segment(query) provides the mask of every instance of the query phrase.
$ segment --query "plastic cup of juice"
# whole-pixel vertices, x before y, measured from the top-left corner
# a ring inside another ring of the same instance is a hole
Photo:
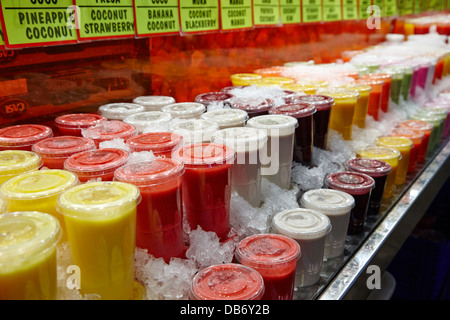
[[[143,133],[146,128],[161,128],[161,130],[167,130],[169,123],[172,119],[172,117],[170,113],[159,111],[146,111],[148,112],[139,113],[128,116],[123,121],[135,127],[138,133]]]
[[[136,234],[136,209],[140,196],[139,190],[135,185],[119,182],[91,182],[74,187],[61,194],[58,198],[58,210],[64,217],[73,261],[80,269],[80,289],[83,294],[98,294],[104,300],[126,300],[132,298],[134,283],[134,261]]]
[[[252,73],[237,73],[239,74],[235,74],[231,75],[231,81],[233,86],[246,86],[251,85],[258,81],[258,80],[262,79],[262,76],[258,74]]]
[[[171,113],[172,118],[187,119],[198,119],[206,111],[206,107],[202,103],[194,102],[185,102],[181,103],[176,103],[164,106],[160,111]]]
[[[32,151],[40,155],[46,168],[53,169],[64,169],[64,163],[66,159],[72,155],[77,153],[97,149],[94,141],[87,138],[76,136],[59,136],[45,139],[33,145]]]
[[[402,155],[399,161],[396,173],[395,184],[400,186],[406,182],[406,177],[408,170],[410,160],[411,150],[413,146],[413,142],[409,139],[404,137],[386,136],[384,137],[380,137],[376,139],[376,145],[395,149],[399,151]]]
[[[313,105],[316,109],[316,111],[313,115],[313,146],[322,149],[326,149],[326,145],[328,134],[328,130],[331,108],[334,103],[334,99],[331,97],[321,95],[317,95],[308,95],[300,97],[299,100],[300,103],[305,103]]]
[[[249,118],[268,114],[269,110],[273,105],[273,103],[272,102],[267,100],[268,99],[259,99],[254,101],[249,99],[250,100],[240,99],[232,99],[231,104],[232,108],[237,109],[243,110],[247,113]]]
[[[348,232],[349,235],[356,235],[363,232],[368,210],[369,202],[372,190],[375,186],[375,182],[374,179],[366,174],[357,172],[337,172],[329,174],[326,178],[326,184],[328,188],[342,191],[351,194],[355,201],[355,205],[351,212],[349,221]]]
[[[104,121],[95,126],[87,128],[82,130],[82,136],[92,139],[96,144],[97,148],[102,142],[118,139],[126,140],[138,134],[136,128],[129,124],[119,120],[107,120],[109,121]]]
[[[145,112],[146,110],[144,106],[134,103],[112,103],[110,104],[103,105],[98,108],[98,113],[104,117],[109,120],[122,120],[131,115],[138,113]]]
[[[33,145],[38,142],[42,140],[53,136],[53,131],[50,127],[42,125],[30,124],[25,124],[19,125],[5,127],[0,130],[0,151],[5,150],[20,150],[31,151]]]
[[[381,98],[380,106],[380,110],[384,112],[385,113],[387,113],[389,109],[389,102],[391,94],[392,75],[387,73],[370,73],[372,74],[361,75],[360,79],[364,79],[381,80],[384,82],[383,87]]]
[[[297,120],[297,127],[295,128],[293,156],[294,161],[307,165],[312,164],[313,154],[313,135],[314,125],[313,116],[317,111],[315,106],[307,103],[292,103],[271,108],[269,113],[273,115],[280,115],[291,116]]]
[[[141,196],[141,200],[137,207],[136,245],[141,248],[145,249],[156,258],[164,258],[167,263],[173,257],[182,258],[184,255],[184,243],[182,219],[182,203],[181,192],[182,176],[185,170],[183,163],[172,159],[162,158],[156,158],[155,160],[147,162],[129,164],[120,168],[115,171],[114,180],[132,184],[139,188]]]
[[[212,265],[198,272],[194,277],[191,284],[191,295],[194,300],[261,300],[264,293],[264,282],[262,276],[255,270],[244,265],[232,263],[226,263],[228,264]]]
[[[305,208],[314,210],[326,215],[329,219],[331,224],[331,230],[326,238],[325,244],[324,255],[327,258],[332,258],[339,257],[343,255],[351,211],[355,205],[355,201],[352,195],[338,190],[328,189],[314,189],[308,191],[303,194],[300,201],[301,205]]]
[[[182,136],[185,144],[207,143],[210,142],[212,137],[215,132],[219,130],[219,125],[215,122],[211,120],[199,119],[184,119],[186,120],[176,121],[169,125],[168,130],[172,132]]]
[[[8,212],[31,211],[38,211],[52,215],[59,220],[60,225],[63,231],[62,241],[66,241],[67,237],[65,230],[63,217],[58,213],[56,208],[57,198],[61,193],[77,185],[79,180],[76,175],[68,171],[56,169],[50,169],[25,173],[10,179],[0,186],[0,194],[7,204]]]
[[[399,104],[400,102],[400,98],[402,90],[402,84],[404,76],[404,71],[400,68],[399,68],[394,65],[390,66],[385,67],[377,72],[390,74],[392,77],[391,81],[390,96],[391,99],[394,103]]]
[[[322,269],[326,239],[332,227],[330,220],[325,214],[311,209],[303,208],[295,208],[282,211],[277,213],[273,216],[272,223],[274,229],[276,233],[284,235],[297,241],[301,249],[301,256],[297,262],[296,271],[296,276],[295,285],[299,287],[307,287],[316,284],[320,279],[320,273]]]
[[[407,101],[409,98],[409,94],[411,87],[412,83],[412,79],[414,71],[413,66],[401,65],[398,67],[402,69],[404,74],[402,83],[401,94],[402,98],[403,96],[404,101]]]
[[[62,233],[58,220],[50,214],[32,211],[34,212],[17,212],[0,214],[0,300],[55,300],[57,296],[57,255],[56,248]]]
[[[379,112],[381,108],[381,101],[384,83],[384,80],[364,79],[359,79],[354,83],[362,85],[367,85],[371,86],[372,90],[369,96],[369,102],[368,106],[367,115],[372,116],[375,120],[379,120]]]
[[[71,156],[64,162],[64,169],[77,175],[80,182],[84,183],[90,181],[94,181],[99,179],[102,181],[113,181],[115,169],[116,170],[127,163],[129,156],[129,152],[121,149],[113,148],[106,148],[104,149],[92,150],[78,153]]]
[[[393,130],[390,134],[390,136],[395,136],[404,137],[410,139],[413,143],[413,145],[410,154],[410,159],[407,172],[410,173],[415,172],[418,161],[419,154],[422,146],[421,146],[424,138],[424,134],[420,132],[411,130],[410,129],[398,127]]]
[[[82,130],[91,127],[98,125],[102,122],[107,120],[106,118],[98,114],[83,113],[75,114],[68,114],[60,116],[55,119],[55,124],[59,131],[60,135],[81,136],[82,134]]]
[[[359,93],[359,97],[356,105],[353,120],[353,124],[361,128],[365,128],[366,122],[366,117],[368,112],[370,96],[372,89],[371,85],[356,84],[350,83],[352,84],[346,84],[339,87],[348,90],[355,91]]]
[[[5,150],[0,152],[0,185],[4,182],[20,174],[38,170],[43,164],[43,162],[40,156],[34,152],[21,150]]]
[[[421,163],[425,161],[426,155],[428,148],[430,137],[434,128],[433,125],[425,121],[417,120],[407,120],[398,124],[398,128],[399,127],[418,132],[423,133],[423,138],[421,146],[418,157],[418,162]]]
[[[129,139],[126,142],[130,149],[130,152],[152,151],[154,155],[158,157],[171,158],[173,151],[178,149],[182,147],[183,143],[183,138],[181,135],[171,132],[150,132],[146,133],[140,134]]]
[[[275,234],[257,234],[245,238],[239,242],[235,254],[237,261],[244,265],[254,269],[261,275],[264,281],[265,292],[261,300],[292,300],[294,291],[296,267],[298,260],[301,255],[300,247],[296,241],[283,235]]]
[[[232,190],[236,192],[250,204],[255,207],[259,207],[261,203],[261,182],[262,158],[267,147],[267,134],[264,130],[248,127],[241,128],[230,128],[217,131],[212,138],[212,142],[225,145],[234,150],[236,154],[235,160],[231,168],[232,176]]]
[[[246,122],[248,119],[248,115],[246,111],[238,109],[233,109],[226,108],[222,109],[219,109],[208,111],[201,115],[201,119],[213,121],[217,123],[220,129],[224,129],[234,127],[241,127],[245,126]]]
[[[164,106],[176,103],[176,101],[173,97],[167,96],[141,96],[133,99],[133,103],[143,106],[146,109],[143,111],[161,111],[161,110]]]
[[[426,156],[430,156],[436,149],[439,145],[440,141],[441,133],[443,129],[443,122],[441,117],[435,115],[423,113],[416,113],[410,116],[410,120],[417,120],[424,121],[432,125],[433,129],[430,136],[428,144],[427,152]]]
[[[444,118],[445,117],[446,119],[444,125],[443,134],[443,138],[446,138],[450,136],[450,115],[449,117],[450,109],[450,103],[432,102],[426,102],[423,107],[428,111],[431,113],[435,113],[440,115]]]
[[[267,159],[264,159],[262,165],[262,176],[283,189],[289,189],[291,185],[291,172],[293,157],[293,151],[295,132],[298,122],[296,118],[290,116],[270,114],[252,118],[247,122],[247,126],[264,130],[268,136],[267,145]]]
[[[430,118],[431,121],[436,121],[432,118],[436,118],[439,119],[438,141],[438,145],[440,143],[441,139],[446,138],[445,134],[444,134],[447,121],[448,117],[448,108],[440,106],[429,106],[428,104],[428,107],[424,107],[419,110],[418,113],[419,115],[423,115]]]
[[[358,92],[342,89],[323,89],[318,92],[319,94],[332,97],[334,100],[334,104],[331,109],[330,116],[329,124],[329,128],[334,130],[341,134],[344,140],[351,140],[353,119],[356,106],[360,95]]]
[[[375,182],[375,186],[372,191],[369,201],[368,211],[368,215],[376,215],[380,212],[381,204],[386,184],[387,176],[391,173],[392,169],[391,165],[384,161],[376,159],[354,158],[355,159],[350,159],[347,163],[348,170],[350,171],[363,173],[368,175],[373,178]]]
[[[6,205],[6,203],[1,197],[0,200],[0,214],[2,214],[8,212]]]
[[[221,240],[226,240],[230,229],[229,221],[230,217],[230,206],[232,179],[231,167],[235,158],[235,151],[231,148],[221,144],[212,143],[208,144],[195,144],[187,145],[182,148],[175,151],[171,158],[183,162],[185,167],[185,172],[182,178],[182,196],[184,207],[185,217],[191,229],[195,230],[199,225],[203,230],[215,232]]]
[[[200,103],[201,103],[206,106],[206,110],[210,104],[219,104],[228,105],[230,104],[230,100],[233,96],[233,95],[227,92],[210,92],[208,93],[204,93],[196,96],[195,98],[195,102]]]

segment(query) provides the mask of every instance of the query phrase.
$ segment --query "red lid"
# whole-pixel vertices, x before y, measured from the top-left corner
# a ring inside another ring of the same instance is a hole
[[[260,300],[264,293],[264,282],[262,276],[255,270],[249,267],[239,264],[230,263],[210,266],[200,271],[194,276],[191,287],[191,292],[194,299],[199,300]]]
[[[356,195],[365,194],[371,191],[371,189],[375,187],[375,182],[373,178],[366,174],[357,172],[335,172],[337,173],[332,173],[327,176],[326,181],[329,188],[338,190],[346,192],[352,195]]]
[[[139,163],[133,163],[123,166],[115,171],[114,176],[115,180],[132,184],[139,186],[146,186],[158,184],[174,179],[180,176],[184,173],[184,166],[182,162],[168,158],[157,158],[151,161]]]
[[[103,121],[108,120],[102,116],[97,114],[83,113],[78,114],[69,114],[57,117],[55,120],[55,124],[59,127],[70,128],[80,128],[80,129],[89,127],[94,126]]]
[[[152,132],[150,133],[140,134],[129,139],[125,142],[130,148],[132,152],[146,151],[150,150],[157,153],[170,151],[174,148],[182,143],[183,139],[181,135],[171,132]]]
[[[90,127],[82,131],[82,135],[87,138],[91,138],[93,140],[97,142],[112,140],[116,138],[127,139],[137,134],[137,131],[135,127],[125,122],[118,120],[108,120],[100,123],[93,127]]]
[[[25,124],[19,125],[11,126],[0,129],[0,145],[3,147],[13,147],[30,146],[41,140],[48,138],[53,136],[53,132],[51,128],[43,125],[31,124]]]
[[[111,148],[107,148],[103,149],[93,150],[78,153],[71,156],[65,161],[64,165],[64,169],[75,173],[96,172],[102,172],[114,170],[123,165],[127,162],[129,155],[127,151],[121,149]]]
[[[381,177],[387,175],[392,171],[392,166],[387,163],[383,161],[377,159],[361,158],[353,158],[355,159],[350,159],[347,163],[349,170],[366,174],[372,177]]]
[[[321,110],[330,109],[332,106],[334,102],[334,98],[328,96],[320,95],[305,95],[307,96],[302,96],[299,98],[299,102],[308,104],[313,105],[315,106],[317,110]]]
[[[92,150],[96,148],[94,141],[90,139],[82,137],[74,136],[59,136],[42,140],[33,145],[32,150],[37,153],[43,157],[62,158],[67,157],[75,153]]]
[[[290,104],[287,104],[271,108],[269,111],[270,114],[281,114],[291,116],[296,118],[300,118],[312,115],[317,111],[315,106],[310,104],[304,103],[294,103]]]
[[[207,93],[201,94],[196,96],[195,101],[199,103],[202,103],[206,105],[212,102],[225,102],[232,98],[233,96],[232,94],[225,92],[209,92],[211,93]]]
[[[231,148],[221,144],[209,143],[201,143],[199,144],[193,144],[187,145],[174,152],[173,156],[171,157],[182,162],[187,166],[209,166],[215,164],[232,164],[234,160],[235,156],[235,151]]]

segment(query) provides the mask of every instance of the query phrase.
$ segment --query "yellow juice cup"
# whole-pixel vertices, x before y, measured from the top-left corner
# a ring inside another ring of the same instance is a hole
[[[397,185],[403,185],[406,181],[406,177],[408,170],[411,150],[413,146],[413,142],[409,139],[404,137],[387,136],[383,137],[379,137],[376,141],[376,145],[391,148],[398,150],[401,154],[401,158],[398,164],[395,181],[394,183]]]
[[[368,111],[369,103],[369,99],[372,88],[370,85],[356,84],[345,84],[338,87],[346,90],[355,91],[359,93],[359,97],[355,109],[353,119],[353,124],[361,128],[365,128],[366,122],[366,118]]]
[[[0,194],[5,201],[9,212],[24,211],[37,211],[53,215],[59,220],[63,234],[60,241],[67,241],[67,236],[65,230],[63,217],[56,210],[57,198],[61,193],[75,186],[78,182],[77,176],[71,172],[57,169],[50,170],[42,170],[22,174],[10,179],[1,185],[0,190]]]
[[[14,212],[0,215],[0,300],[53,300],[57,298],[57,269],[56,246],[61,236],[61,230],[58,220],[51,215],[39,212]]]
[[[58,210],[64,217],[73,260],[80,269],[80,285],[82,294],[99,294],[103,300],[128,300],[133,298],[134,276],[134,257],[136,237],[136,207],[140,197],[139,189],[135,186],[127,183],[111,182],[95,182],[79,185],[61,194],[58,199]]]
[[[43,163],[41,157],[37,154],[33,152],[29,151],[17,150],[6,150],[4,151],[0,151],[0,184],[20,174],[32,171],[36,171],[41,167]]]
[[[262,76],[258,74],[250,73],[238,73],[240,74],[235,74],[231,75],[231,81],[233,86],[248,86],[253,84],[263,78],[262,77]]]
[[[0,199],[0,214],[2,214],[8,212],[7,210],[5,201],[1,198]]]
[[[392,170],[388,175],[386,182],[385,188],[383,194],[383,198],[386,199],[392,197],[394,192],[395,186],[395,180],[398,166],[399,162],[402,157],[400,151],[392,148],[377,146],[372,146],[361,150],[358,152],[357,157],[362,158],[375,159],[384,161],[391,165]]]

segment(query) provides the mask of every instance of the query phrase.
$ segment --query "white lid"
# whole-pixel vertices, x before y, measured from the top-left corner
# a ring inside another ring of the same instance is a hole
[[[206,112],[201,115],[201,118],[204,119],[215,121],[218,125],[222,127],[238,125],[242,125],[248,119],[248,115],[246,111],[238,109],[222,108],[224,109],[218,109]]]
[[[298,121],[295,117],[284,115],[271,114],[258,116],[252,118],[247,121],[247,126],[262,129],[266,131],[269,136],[281,136],[293,134],[295,131],[295,129],[298,125]]]
[[[205,112],[206,108],[203,104],[194,102],[184,102],[182,103],[176,103],[164,106],[161,111],[165,112],[169,112],[173,118],[179,118],[186,119],[195,118],[199,117]]]
[[[164,106],[175,103],[176,101],[173,97],[167,96],[139,96],[141,97],[137,97],[133,100],[133,104],[134,103],[144,106],[146,110],[151,111],[157,111],[161,110]]]
[[[315,190],[310,190],[304,193],[301,199],[301,205],[306,208],[315,210],[323,213],[327,215],[337,215],[349,212],[355,205],[355,201],[352,195],[342,191],[331,189],[313,189]]]
[[[279,233],[297,240],[304,240],[320,238],[328,234],[331,230],[331,223],[329,218],[324,214],[311,209],[296,208],[282,211],[278,213],[273,217],[272,221],[274,229]]]
[[[111,103],[109,104],[103,105],[99,107],[98,112],[104,117],[110,120],[122,120],[128,116],[137,113],[145,111],[145,108],[141,105],[133,103]]]
[[[220,129],[217,123],[211,120],[199,119],[187,119],[185,120],[174,121],[169,124],[169,130],[182,136],[186,144],[208,142],[210,142],[212,135]]]
[[[123,121],[132,125],[140,132],[143,132],[146,127],[153,126],[167,126],[172,118],[171,114],[166,112],[158,111],[148,111],[146,112],[136,113],[125,118]]]
[[[267,134],[264,130],[255,128],[247,127],[234,127],[220,130],[214,133],[212,137],[212,142],[213,142],[229,146],[238,152],[247,151],[258,150],[264,147],[264,146],[267,141]]]

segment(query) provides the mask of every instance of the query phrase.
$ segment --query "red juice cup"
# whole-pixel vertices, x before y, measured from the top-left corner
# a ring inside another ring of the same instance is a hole
[[[40,155],[44,163],[44,166],[50,169],[64,169],[64,163],[66,159],[72,155],[77,153],[96,149],[96,146],[93,140],[87,138],[76,136],[59,136],[42,140],[33,145],[32,151]]]
[[[381,108],[381,100],[383,91],[384,81],[380,80],[370,79],[359,79],[354,83],[359,84],[365,85],[369,85],[372,87],[372,91],[370,93],[369,98],[369,102],[367,114],[368,115],[372,116],[375,120],[379,120],[379,111]]]
[[[375,186],[372,191],[370,196],[368,210],[368,215],[375,215],[379,213],[384,192],[388,175],[391,173],[392,169],[391,165],[384,161],[376,159],[355,158],[348,160],[347,165],[349,171],[357,172],[366,174],[373,178],[375,182]]]
[[[419,120],[408,120],[399,124],[398,127],[404,128],[415,131],[420,132],[424,134],[423,140],[421,146],[418,157],[418,163],[421,163],[425,161],[426,155],[428,148],[429,140],[434,127],[433,126],[433,125],[425,121]]]
[[[294,153],[293,157],[294,161],[301,163],[305,165],[309,165],[312,163],[313,155],[313,128],[314,124],[313,120],[313,116],[317,111],[315,106],[307,103],[293,103],[291,104],[287,104],[271,108],[269,112],[271,114],[278,114],[291,116],[297,119],[298,125],[295,129],[294,142]]]
[[[214,232],[223,240],[227,239],[230,228],[229,220],[230,216],[231,182],[231,167],[235,157],[235,151],[231,148],[224,145],[212,143],[186,145],[173,153],[172,158],[183,162],[185,167],[185,172],[182,179],[182,195],[184,210],[188,224],[193,231],[199,226],[204,230]]]
[[[31,151],[33,145],[38,142],[44,139],[48,138],[53,137],[53,132],[51,128],[47,126],[34,124],[25,124],[19,125],[11,126],[0,129],[0,151],[5,150],[18,150]]]
[[[374,179],[366,174],[357,172],[336,172],[329,174],[326,178],[326,184],[328,188],[338,190],[349,193],[354,197],[355,205],[350,214],[348,233],[350,235],[360,234],[363,230],[368,210],[369,202],[372,190],[375,186],[375,182]]]
[[[126,140],[138,134],[135,127],[129,124],[122,121],[116,120],[111,120],[107,121],[104,121],[93,127],[81,130],[84,137],[92,139],[96,143],[97,147],[103,142],[112,140],[117,139],[121,139]]]
[[[148,253],[157,258],[163,258],[168,263],[172,257],[182,258],[184,255],[184,240],[182,220],[182,203],[181,192],[182,176],[184,172],[184,164],[173,159],[157,158],[155,160],[146,162],[128,164],[117,169],[114,174],[114,180],[135,185],[139,188],[141,196],[141,200],[137,207],[136,234],[136,245],[141,248],[148,250]]]
[[[102,122],[107,120],[106,118],[98,114],[82,113],[77,114],[68,114],[60,116],[55,119],[55,124],[59,131],[60,135],[82,136],[82,130],[90,127],[95,126]]]
[[[383,73],[373,73],[369,74],[361,75],[360,79],[365,79],[380,80],[384,81],[382,93],[381,97],[380,110],[386,113],[388,112],[389,107],[389,103],[391,92],[390,94],[391,88],[392,76],[391,74]]]
[[[261,300],[264,293],[264,281],[260,274],[255,270],[249,267],[239,264],[229,263],[210,266],[198,272],[194,277],[191,284],[191,295],[194,300]]]
[[[104,149],[93,150],[77,153],[71,156],[64,162],[64,169],[72,172],[76,174],[82,183],[87,182],[90,180],[113,181],[115,171],[120,167],[126,164],[130,154],[125,150],[113,148],[106,148]]]
[[[237,261],[244,265],[254,269],[261,274],[264,281],[265,292],[261,300],[292,300],[294,290],[296,265],[301,253],[299,244],[291,238],[277,234],[257,234],[245,238],[239,242],[235,253]]]
[[[415,171],[418,161],[419,154],[422,147],[422,143],[424,139],[424,134],[418,131],[411,130],[406,128],[398,127],[391,132],[390,136],[395,136],[404,137],[410,139],[413,143],[410,153],[410,159],[407,173],[411,173]]]
[[[320,95],[307,95],[299,98],[299,102],[314,105],[317,111],[313,115],[313,146],[322,149],[326,149],[326,145],[328,133],[328,128],[331,108],[334,103],[334,99],[331,97]]]
[[[195,97],[195,102],[203,104],[206,108],[212,103],[223,103],[224,105],[228,105],[230,104],[230,100],[233,96],[233,95],[227,92],[210,92],[208,93],[200,94]]]
[[[182,147],[183,142],[183,138],[182,136],[172,132],[149,132],[151,133],[146,133],[135,136],[127,140],[126,143],[129,147],[131,152],[152,151],[155,156],[160,157],[167,158],[171,158],[173,151],[178,149]]]

